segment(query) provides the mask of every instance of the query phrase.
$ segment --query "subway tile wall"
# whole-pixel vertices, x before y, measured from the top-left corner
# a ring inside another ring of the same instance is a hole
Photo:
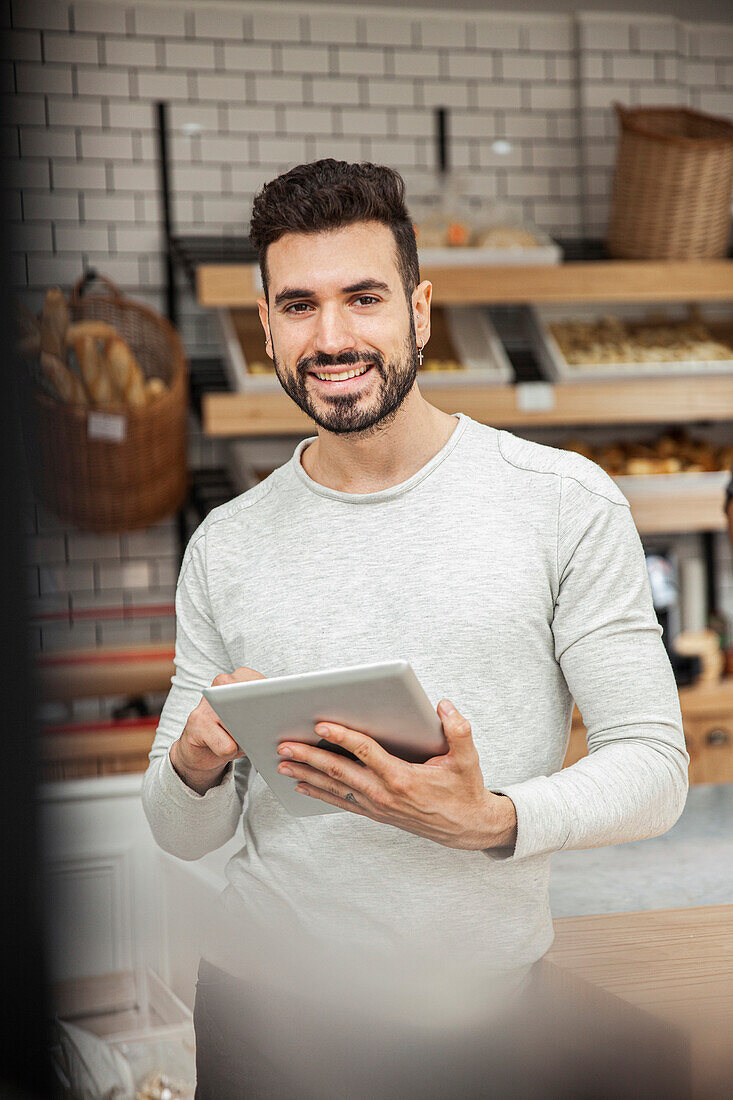
[[[70,288],[87,265],[96,267],[140,300],[163,310],[164,247],[153,103],[164,98],[170,105],[174,229],[183,233],[245,233],[252,196],[264,181],[300,161],[323,156],[383,161],[402,171],[416,213],[434,192],[433,107],[450,107],[451,157],[475,203],[502,198],[551,234],[602,235],[606,224],[616,133],[612,104],[681,104],[733,117],[733,26],[683,22],[662,16],[583,13],[573,16],[421,10],[288,3],[164,4],[0,0],[0,17],[12,59],[3,64],[2,176],[13,215],[13,279],[17,296],[38,311],[48,284]],[[138,535],[89,536],[67,529],[30,499],[27,522],[33,557],[29,578],[35,610],[48,618],[33,621],[34,644],[43,648],[170,639],[174,620],[155,611],[172,602],[175,579],[175,529],[171,521]],[[181,332],[189,354],[217,354],[220,345],[211,317],[200,309],[179,273]],[[221,463],[226,450],[201,438],[192,422],[191,459],[194,466]],[[723,571],[725,609],[733,622],[733,582],[725,536],[716,540]],[[94,610],[114,606],[133,609],[125,620],[94,619]],[[511,143],[508,155],[493,150],[497,138]]]
[[[3,128],[4,178],[15,210],[13,275],[32,306],[50,282],[71,285],[85,265],[101,266],[109,277],[158,304],[165,273],[154,117],[154,100],[170,102],[175,226],[181,232],[245,232],[253,193],[266,179],[300,161],[322,156],[385,161],[403,172],[415,210],[432,194],[435,162],[432,109],[439,104],[451,110],[452,158],[475,202],[498,198],[517,204],[526,218],[555,234],[604,233],[617,129],[611,104],[678,103],[733,116],[733,46],[731,25],[690,24],[661,16],[432,12],[280,3],[148,5],[4,0],[0,7],[14,61],[6,65],[6,110],[13,123]],[[191,349],[213,350],[217,340],[209,319],[184,292],[183,336]],[[497,138],[512,144],[508,155],[492,149]]]

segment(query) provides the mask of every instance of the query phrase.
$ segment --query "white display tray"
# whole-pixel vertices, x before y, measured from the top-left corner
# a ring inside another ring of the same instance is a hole
[[[52,993],[55,1011],[60,1018],[73,1022],[110,1042],[120,1043],[139,1038],[162,1038],[170,1035],[189,1034],[192,1023],[192,1013],[153,970],[145,968],[138,971],[125,971],[66,980],[55,984]]]
[[[628,489],[636,493],[675,493],[675,495],[685,493],[697,493],[721,492],[721,507],[725,487],[731,479],[731,470],[692,470],[671,474],[615,474],[613,480],[622,492]]]
[[[725,489],[731,477],[731,471],[697,471],[662,474],[627,475],[615,475],[613,479],[624,494],[630,493],[637,497],[661,495],[668,496],[719,494],[722,513]]]
[[[446,385],[486,385],[507,383],[513,381],[513,369],[489,316],[482,307],[470,306],[444,306],[451,341],[459,361],[464,364],[464,369],[451,371],[420,371],[418,376],[420,388],[425,390]],[[224,347],[224,365],[231,387],[238,392],[281,392],[281,386],[275,374],[249,374],[243,349],[236,332],[229,309],[218,309],[217,314]],[[425,354],[429,357],[429,342]]]
[[[525,265],[529,266],[558,264],[562,262],[563,254],[560,246],[544,233],[531,229],[540,243],[537,247],[478,247],[462,246],[418,249],[418,258],[420,267],[467,266]]]
[[[97,1036],[126,1058],[135,1077],[145,1073],[146,1064],[152,1060],[154,1068],[190,1084],[189,1097],[193,1094],[195,1071],[195,1039],[192,1013],[153,970],[146,968],[139,971],[129,971],[72,979],[56,983],[52,992],[53,1007],[58,1016]],[[64,1069],[60,1049],[55,1046],[51,1048],[51,1061],[66,1098],[74,1100]]]
[[[421,390],[448,385],[486,385],[510,383],[514,377],[513,369],[488,313],[482,307],[470,306],[445,306],[444,310],[451,339],[459,361],[465,365],[463,369],[451,371],[422,371],[417,374]],[[430,358],[430,342],[425,350],[425,358]]]
[[[552,381],[567,382],[625,379],[631,377],[656,377],[717,375],[733,373],[733,360],[673,360],[657,362],[588,364],[569,365],[548,326],[551,322],[588,321],[611,315],[630,321],[643,321],[650,315],[663,313],[670,321],[687,320],[688,314],[685,305],[665,305],[662,310],[641,304],[624,304],[614,303],[598,305],[529,306],[529,337],[539,365],[546,378]],[[714,328],[716,322],[726,321],[731,324],[731,311],[719,308],[705,310],[704,320]]]

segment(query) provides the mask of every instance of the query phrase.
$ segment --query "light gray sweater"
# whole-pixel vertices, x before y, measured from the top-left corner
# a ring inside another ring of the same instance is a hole
[[[687,758],[676,686],[653,607],[642,546],[625,497],[602,468],[577,454],[524,440],[458,413],[455,430],[440,452],[405,482],[379,492],[353,495],[322,486],[306,474],[299,457],[313,437],[298,444],[292,458],[260,484],[210,513],[188,543],[177,586],[175,668],[142,788],[145,811],[159,846],[182,859],[195,860],[232,838],[243,816],[244,844],[228,865],[224,906],[266,921],[289,912],[321,929],[350,927],[397,944],[401,936],[448,935],[500,969],[524,968],[542,956],[554,938],[547,895],[551,853],[558,850],[615,844],[657,835],[671,827],[682,811],[687,793]],[[518,832],[515,851],[458,851],[349,813],[296,818],[287,813],[245,759],[229,766],[221,783],[201,797],[179,780],[167,752],[217,673],[245,665],[272,676],[390,659],[408,659],[434,706],[446,695],[470,721],[487,788],[509,795],[517,808]],[[562,771],[575,699],[588,731],[589,756]]]

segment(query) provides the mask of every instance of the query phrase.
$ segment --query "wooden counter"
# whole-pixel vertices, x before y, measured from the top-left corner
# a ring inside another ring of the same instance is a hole
[[[542,963],[549,981],[558,975],[571,977],[581,995],[585,988],[590,1004],[598,992],[642,1012],[646,1017],[668,1028],[688,1051],[691,1076],[690,1096],[698,1100],[719,1100],[733,1092],[733,906],[710,906],[679,909],[565,918],[555,920],[556,940]],[[721,875],[731,873],[729,868],[720,867]]]

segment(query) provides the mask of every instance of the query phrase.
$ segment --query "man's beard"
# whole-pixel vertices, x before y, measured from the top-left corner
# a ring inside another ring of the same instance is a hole
[[[273,360],[277,376],[286,393],[319,427],[336,434],[361,434],[367,437],[389,426],[414,384],[418,370],[416,337],[413,318],[410,314],[410,328],[399,357],[385,365],[384,357],[378,351],[348,351],[336,356],[329,356],[321,353],[299,360],[294,376],[284,374],[273,351]],[[313,385],[308,379],[309,372],[316,370],[332,370],[339,367],[349,368],[364,364],[372,364],[373,381],[369,384],[376,386],[376,397],[368,398],[362,395],[360,390],[344,393],[325,394],[322,402],[313,400],[309,387]]]

